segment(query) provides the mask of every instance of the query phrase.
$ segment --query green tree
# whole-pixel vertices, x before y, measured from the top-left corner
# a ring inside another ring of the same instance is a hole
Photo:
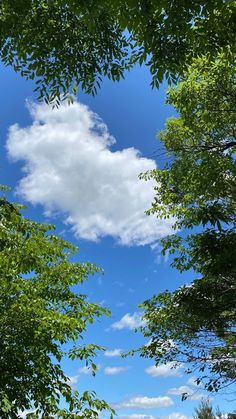
[[[169,252],[174,255],[172,265],[181,272],[193,269],[201,277],[171,293],[167,291],[154,297],[143,304],[145,318],[147,323],[143,333],[151,339],[151,344],[143,348],[142,356],[154,358],[156,363],[172,361],[186,363],[187,372],[199,370],[199,384],[202,380],[209,391],[216,391],[236,381],[236,328],[236,251],[235,217],[236,201],[236,164],[235,160],[236,138],[236,78],[235,67],[229,63],[225,56],[221,55],[213,62],[203,58],[196,59],[177,86],[169,90],[168,103],[176,107],[179,117],[168,119],[165,130],[158,135],[165,147],[169,158],[164,169],[154,170],[144,175],[145,179],[153,178],[156,182],[156,196],[149,212],[161,218],[174,217],[174,229],[183,231],[162,240],[163,253]]]
[[[232,419],[236,417],[235,413],[222,414],[219,408],[218,407],[214,413],[214,411],[209,401],[207,400],[202,400],[198,408],[195,409],[195,413],[193,416],[194,419],[221,419],[225,418],[229,419],[232,418]]]
[[[97,418],[100,411],[107,410],[112,411],[105,401],[97,399],[95,393],[85,392],[81,394],[71,388],[67,377],[61,366],[62,359],[67,356],[71,359],[78,359],[87,363],[95,374],[96,368],[93,358],[97,350],[102,349],[98,345],[90,344],[86,346],[78,343],[88,324],[93,323],[95,318],[109,313],[96,303],[88,303],[86,295],[74,293],[73,287],[82,283],[99,268],[89,263],[71,263],[70,258],[77,250],[74,246],[51,232],[52,226],[31,221],[23,216],[19,205],[11,203],[2,195],[0,201],[0,274],[1,279],[0,296],[0,416],[4,419],[19,418],[20,411],[31,410],[35,411],[27,416],[33,418],[53,418],[72,418],[80,416],[84,418]],[[61,408],[62,401],[69,408]]]
[[[199,406],[199,407],[195,409],[195,413],[193,416],[194,419],[215,419],[218,417],[222,417],[220,416],[215,416],[214,412],[212,407],[208,401],[202,401]]]
[[[144,0],[82,0],[2,0],[0,8],[0,58],[5,65],[10,65],[28,79],[36,79],[40,98],[44,97],[48,102],[59,99],[60,95],[67,95],[70,90],[75,93],[78,86],[90,93],[95,93],[104,75],[114,80],[120,80],[126,69],[130,69],[135,63],[146,63],[153,77],[152,86],[158,86],[165,76],[170,81],[179,76],[194,57],[205,54],[213,56],[222,49],[226,50],[230,47],[231,52],[235,53],[236,25],[236,0]]]

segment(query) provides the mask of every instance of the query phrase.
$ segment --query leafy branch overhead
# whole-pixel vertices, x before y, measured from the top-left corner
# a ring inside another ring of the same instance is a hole
[[[164,292],[143,303],[147,325],[143,333],[152,339],[151,344],[143,348],[142,355],[154,358],[157,363],[171,361],[186,363],[186,371],[199,370],[200,379],[209,391],[216,391],[236,381],[236,354],[235,350],[236,342],[235,328],[236,324],[236,236],[235,232],[236,186],[236,164],[235,160],[236,140],[236,77],[235,68],[222,53],[213,61],[203,58],[196,59],[184,75],[182,81],[168,92],[168,103],[175,106],[179,116],[168,120],[164,131],[160,133],[159,137],[165,147],[168,160],[163,170],[155,170],[143,175],[145,179],[153,178],[156,182],[156,195],[149,213],[153,213],[162,218],[175,216],[175,229],[182,229],[183,233],[175,234],[162,240],[164,254],[169,251],[172,255],[172,266],[182,272],[192,269],[200,275],[193,283],[182,287],[173,292]],[[175,342],[168,350],[163,351],[162,344],[165,340]]]
[[[89,93],[95,94],[104,76],[117,81],[123,77],[126,70],[131,69],[135,63],[145,63],[149,68],[152,75],[152,87],[158,86],[165,77],[168,81],[174,81],[184,70],[194,57],[208,53],[212,58],[221,50],[230,53],[235,50],[235,32],[236,6],[234,1],[218,0],[192,0],[187,2],[176,0],[137,0],[90,0],[85,1],[69,0],[2,0],[0,8],[0,53],[2,62],[13,67],[18,72],[27,79],[35,79],[39,96],[49,102],[58,101],[69,94],[76,94],[78,87]]]
[[[27,417],[36,418],[57,415],[58,418],[73,418],[79,414],[86,418],[98,418],[99,411],[106,410],[113,412],[105,401],[97,399],[95,394],[87,392],[80,394],[71,388],[67,377],[61,366],[61,361],[67,356],[72,359],[84,360],[96,372],[96,366],[93,362],[93,357],[101,347],[91,344],[86,346],[77,344],[89,324],[102,315],[108,315],[107,311],[96,303],[89,303],[84,294],[74,292],[71,287],[81,287],[88,277],[99,270],[94,264],[70,262],[70,258],[77,250],[74,246],[52,232],[53,226],[37,223],[29,220],[22,215],[19,205],[10,203],[3,195],[0,200],[0,272],[1,278],[0,301],[0,333],[3,338],[0,343],[1,386],[0,395],[0,415],[2,419],[17,418],[20,411],[33,410]],[[68,409],[60,408],[62,399],[66,402]],[[65,349],[68,342],[70,350]]]

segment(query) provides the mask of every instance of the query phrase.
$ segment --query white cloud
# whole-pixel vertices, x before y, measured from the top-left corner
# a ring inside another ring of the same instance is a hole
[[[122,301],[116,303],[116,307],[123,307],[125,304],[125,302],[120,302]]]
[[[174,412],[166,416],[157,416],[141,414],[135,414],[127,415],[123,416],[122,414],[121,418],[128,419],[188,419],[188,416],[187,416],[182,413],[178,412]]]
[[[129,419],[156,419],[156,416],[151,415],[139,414],[132,414],[130,415],[120,416],[120,418]]]
[[[78,370],[80,374],[84,374],[87,375],[91,374],[92,370],[90,367],[89,367],[83,366],[85,367],[82,367]]]
[[[87,375],[92,374],[93,370],[90,366],[85,366],[83,367],[82,367],[78,369],[78,373],[81,374]],[[97,366],[97,370],[98,369],[101,367]]]
[[[154,243],[159,238],[171,232],[171,220],[157,220],[155,216],[147,216],[144,212],[149,208],[154,196],[153,183],[138,180],[138,175],[142,172],[155,168],[155,163],[152,159],[142,158],[138,150],[132,148],[128,148],[118,151],[111,150],[115,140],[109,133],[107,126],[86,106],[75,102],[73,106],[61,105],[59,109],[52,110],[50,106],[28,104],[33,121],[30,126],[23,128],[16,124],[10,127],[7,143],[8,156],[14,161],[24,161],[24,175],[19,184],[18,191],[30,203],[43,205],[46,213],[58,212],[63,213],[66,224],[70,225],[76,237],[95,241],[105,236],[111,236],[120,243],[124,245],[141,245]]]
[[[65,382],[72,387],[76,386],[78,382],[79,378],[79,374],[72,376],[68,376],[68,380]]]
[[[77,370],[77,374],[76,374],[72,376],[68,376],[68,380],[65,382],[72,387],[76,387],[76,386],[78,383],[79,379],[81,375],[92,375],[93,371],[94,370],[90,367],[92,366],[83,366]],[[99,364],[97,364],[97,371],[101,369],[101,365]]]
[[[177,412],[174,412],[169,415],[164,417],[163,419],[187,419],[189,418],[185,415],[181,413]]]
[[[175,367],[175,362],[167,362],[169,363],[159,365],[157,366],[154,365],[147,368],[145,370],[146,373],[154,377],[162,377],[177,376],[181,376],[180,369],[182,369],[182,365],[179,365]]]
[[[116,375],[126,371],[130,368],[128,367],[105,367],[104,370],[105,375]]]
[[[164,355],[164,353],[168,352],[175,347],[175,342],[171,339],[162,340],[162,342],[159,338],[158,343],[158,351],[162,351]],[[155,344],[155,340],[150,339],[146,344],[146,346],[150,346],[154,341]]]
[[[130,313],[126,313],[120,320],[114,323],[113,323],[111,327],[116,330],[128,329],[132,330],[141,326],[144,326],[145,322],[142,320],[142,316],[140,313],[136,312],[134,312],[132,316]]]
[[[205,394],[203,393],[201,393],[196,390],[194,390],[188,386],[184,385],[186,386],[181,386],[177,388],[172,388],[168,390],[168,394],[180,396],[182,396],[182,394],[187,393],[188,397],[188,399],[193,400],[201,400],[204,398]]]
[[[35,413],[37,411],[35,410],[26,410],[22,412],[23,413],[18,412],[19,417],[22,419],[26,419],[27,415],[27,414],[31,413]]]
[[[127,408],[131,408],[142,409],[151,408],[168,407],[173,405],[174,404],[172,399],[171,398],[167,396],[159,397],[136,396],[134,396],[129,399],[125,400],[122,402],[116,405],[115,406],[116,409]]]
[[[202,383],[197,384],[196,379],[197,381],[197,378],[193,376],[194,377],[190,377],[187,382],[188,382],[188,384],[194,387],[201,388],[203,387]]]
[[[104,352],[104,356],[109,357],[120,357],[122,353],[122,349],[114,348],[116,349],[111,350],[107,350]]]
[[[192,391],[192,389],[190,387],[186,386],[181,386],[177,388],[172,388],[168,390],[168,394],[179,395],[183,394],[184,393],[191,393]]]

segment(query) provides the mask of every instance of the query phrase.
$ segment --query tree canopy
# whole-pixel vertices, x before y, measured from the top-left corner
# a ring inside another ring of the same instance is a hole
[[[112,411],[105,401],[97,399],[95,394],[86,391],[81,394],[72,390],[68,378],[62,368],[61,362],[64,357],[81,360],[87,363],[95,374],[96,367],[92,359],[100,347],[94,344],[82,345],[78,343],[86,329],[88,324],[93,323],[96,318],[109,313],[98,304],[88,302],[85,294],[73,292],[74,285],[81,286],[88,277],[99,269],[94,264],[70,262],[70,258],[77,250],[74,246],[52,232],[52,226],[31,221],[23,216],[19,205],[10,202],[2,195],[0,201],[0,271],[1,278],[0,299],[0,332],[1,336],[0,347],[0,415],[2,419],[18,418],[21,411],[34,410],[26,417],[33,418],[45,417],[72,418],[80,416],[84,418],[97,418],[101,410]],[[68,408],[63,408],[62,401]]]
[[[183,231],[162,240],[163,253],[170,252],[173,256],[172,266],[182,272],[192,269],[200,276],[190,284],[186,284],[172,293],[167,291],[143,303],[144,313],[147,325],[144,329],[144,334],[151,338],[151,344],[143,348],[142,355],[154,358],[156,363],[172,361],[186,363],[187,372],[199,370],[199,378],[196,383],[203,382],[209,391],[216,391],[236,381],[236,335],[235,331],[236,321],[236,253],[235,215],[236,203],[236,164],[235,160],[236,140],[236,75],[234,67],[223,54],[211,62],[206,57],[197,59],[187,71],[179,84],[168,91],[168,103],[175,106],[179,116],[168,120],[165,129],[159,136],[166,149],[169,158],[163,170],[157,169],[145,174],[143,178],[156,180],[156,195],[149,213],[153,213],[162,218],[173,216],[175,220],[174,228]],[[165,345],[163,350],[163,342],[171,343]]]
[[[10,65],[28,79],[36,79],[38,93],[40,98],[44,97],[49,102],[57,100],[70,91],[76,93],[78,85],[87,92],[94,94],[104,75],[114,80],[120,80],[126,70],[131,68],[136,62],[140,64],[144,63],[149,67],[153,78],[152,85],[157,87],[165,76],[169,82],[175,80],[181,74],[194,57],[205,54],[214,56],[221,50],[235,52],[236,5],[234,0],[173,0],[169,1],[163,0],[88,0],[84,1],[70,0],[2,0],[0,8],[0,54],[2,62],[6,65]]]

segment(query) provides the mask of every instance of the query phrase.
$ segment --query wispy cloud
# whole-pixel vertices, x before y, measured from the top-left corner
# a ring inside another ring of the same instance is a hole
[[[154,377],[162,377],[177,376],[181,376],[181,374],[180,370],[183,368],[182,365],[179,365],[175,366],[175,362],[167,362],[169,363],[159,365],[157,366],[154,365],[147,368],[145,370],[146,373]]]
[[[85,366],[83,367],[82,367],[78,369],[78,373],[81,374],[87,375],[92,374],[92,368],[88,366],[89,367]]]
[[[68,378],[67,383],[68,384],[72,387],[76,387],[76,386],[78,383],[79,379],[81,375],[92,375],[93,371],[93,369],[89,366],[84,366],[78,369],[77,369],[75,374],[70,376],[69,374]],[[100,364],[97,364],[97,371],[102,369]]]
[[[120,418],[125,419],[157,419],[157,417],[152,415],[138,414],[132,414],[130,415],[120,416]]]
[[[169,415],[162,418],[164,419],[187,419],[189,418],[185,415],[181,413],[177,412],[174,412]]]
[[[157,397],[139,396],[135,396],[115,405],[115,409],[128,408],[143,409],[167,407],[171,406],[174,404],[172,399],[169,396]]]
[[[24,175],[18,186],[18,192],[31,203],[43,205],[47,214],[58,212],[64,214],[65,223],[71,226],[76,237],[94,241],[106,236],[111,236],[122,245],[142,245],[154,243],[161,237],[165,236],[171,232],[171,220],[157,220],[155,216],[147,216],[144,211],[149,208],[154,196],[153,183],[138,180],[139,173],[155,168],[155,162],[140,155],[139,151],[133,148],[128,148],[118,151],[112,151],[112,145],[116,142],[101,119],[86,106],[75,102],[73,106],[62,104],[59,109],[52,110],[50,106],[42,105],[28,105],[33,121],[31,125],[25,128],[14,125],[10,127],[7,143],[8,156],[15,161],[22,161],[24,165]]]
[[[125,302],[119,301],[115,304],[117,305],[115,306],[119,308],[124,306],[125,304]]]
[[[68,376],[68,380],[65,382],[72,387],[76,387],[78,383],[79,379],[81,375],[88,375],[92,374],[92,369],[88,367],[85,366],[78,369],[75,375]]]
[[[104,352],[104,356],[109,357],[120,357],[122,353],[122,349],[116,348],[111,350],[107,350]]]
[[[26,419],[27,415],[27,414],[31,413],[31,414],[36,412],[36,410],[25,410],[24,412],[20,413],[18,413],[19,416],[18,417],[22,419]]]
[[[105,367],[104,370],[105,375],[116,375],[127,371],[130,367],[121,367],[116,366],[112,367]]]
[[[169,351],[176,346],[173,340],[171,339],[167,339],[165,340],[159,340],[158,343],[158,351],[165,353]],[[151,339],[147,342],[146,346],[148,346],[152,344],[152,339]]]
[[[188,386],[184,385],[177,388],[170,388],[167,393],[171,395],[182,396],[183,393],[187,394],[189,399],[192,400],[202,400],[202,398],[204,398],[206,394],[199,392],[195,389],[193,389]]]
[[[189,378],[187,382],[188,384],[194,387],[201,388],[203,387],[203,384],[201,383],[197,384],[197,378],[193,376]]]
[[[145,326],[143,325],[145,324],[142,318],[142,314],[137,312],[135,312],[131,315],[130,313],[126,313],[120,320],[112,324],[112,329],[117,330],[128,329],[132,330],[141,326]]]
[[[77,382],[78,384],[79,376],[81,375],[77,374],[73,376],[68,376],[68,381],[66,383],[72,387],[76,386]]]

